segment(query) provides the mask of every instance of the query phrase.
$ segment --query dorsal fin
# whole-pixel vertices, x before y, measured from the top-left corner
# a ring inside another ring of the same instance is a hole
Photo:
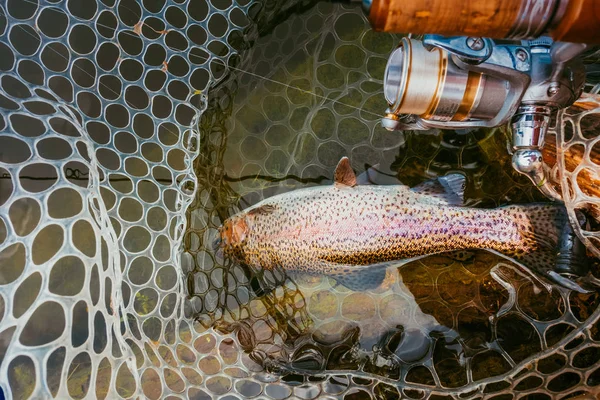
[[[348,157],[343,157],[339,162],[336,168],[334,175],[334,181],[336,185],[343,185],[352,187],[357,184],[356,176],[350,164]]]
[[[411,261],[410,258],[406,260],[398,260],[366,265],[348,265],[326,261],[322,264],[325,268],[324,273],[334,279],[340,284],[354,291],[365,291],[372,290],[379,287],[386,278],[386,271],[393,266],[397,268]]]

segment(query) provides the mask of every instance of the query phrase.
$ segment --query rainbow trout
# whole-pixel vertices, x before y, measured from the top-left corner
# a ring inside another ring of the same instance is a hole
[[[347,158],[342,158],[335,171],[334,185],[300,189],[268,198],[228,219],[220,229],[220,245],[226,254],[251,267],[271,269],[278,265],[286,270],[314,274],[327,274],[343,285],[356,290],[363,290],[377,286],[384,279],[386,267],[399,265],[429,255],[456,250],[485,249],[516,262],[522,269],[535,271],[566,287],[582,290],[577,284],[554,272],[560,233],[569,224],[564,207],[550,204],[514,205],[493,209],[479,209],[460,206],[464,187],[464,176],[458,185],[425,184],[412,189],[403,185],[359,185]]]

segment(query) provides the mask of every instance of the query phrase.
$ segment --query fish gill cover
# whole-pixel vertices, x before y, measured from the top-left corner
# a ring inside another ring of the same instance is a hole
[[[9,0],[0,6],[0,183],[0,386],[8,398],[254,398],[443,398],[512,397],[537,394],[543,398],[596,393],[600,380],[600,339],[597,295],[541,291],[504,261],[483,252],[431,257],[391,272],[383,286],[369,293],[351,292],[327,278],[303,277],[292,279],[282,271],[252,271],[216,255],[212,246],[217,227],[230,215],[273,194],[308,185],[329,184],[338,158],[348,154],[357,172],[378,163],[411,186],[437,175],[460,171],[466,175],[468,204],[483,206],[540,200],[539,193],[511,170],[503,131],[433,132],[424,136],[386,132],[377,122],[385,106],[381,92],[384,63],[399,37],[373,32],[357,7],[310,1],[203,1],[71,0],[67,1]],[[598,103],[562,116],[557,133],[562,141],[574,134],[580,146],[592,146]],[[574,202],[586,194],[575,190]]]

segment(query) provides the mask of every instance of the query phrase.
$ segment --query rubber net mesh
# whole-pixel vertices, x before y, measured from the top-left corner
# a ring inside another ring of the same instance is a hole
[[[191,398],[195,399],[290,398],[392,399],[397,398],[559,398],[596,393],[600,380],[600,338],[597,295],[541,290],[514,267],[485,252],[430,257],[393,272],[383,286],[369,293],[351,291],[326,278],[288,277],[284,271],[254,272],[216,254],[212,245],[218,225],[231,214],[266,197],[307,185],[328,184],[339,157],[349,155],[357,172],[375,163],[410,186],[452,171],[466,174],[469,204],[484,207],[543,199],[529,183],[512,171],[504,129],[465,132],[389,133],[377,123],[383,110],[382,79],[386,58],[400,37],[372,31],[358,7],[325,2],[201,0],[71,0],[65,1],[9,0],[0,5],[0,373],[0,385],[7,398]],[[565,177],[573,187],[580,169],[593,174],[594,114],[600,114],[599,105],[590,99],[588,106],[561,114],[556,132],[560,146],[570,140],[584,162]],[[594,201],[594,194],[574,187],[569,200],[572,209]],[[568,161],[559,151],[558,166]],[[595,236],[592,226],[581,235]]]

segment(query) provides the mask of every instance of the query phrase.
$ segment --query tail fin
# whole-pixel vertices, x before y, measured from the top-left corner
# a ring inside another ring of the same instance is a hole
[[[567,213],[564,207],[550,204],[533,204],[524,207],[526,214],[532,227],[526,232],[522,232],[526,238],[530,238],[534,240],[536,244],[544,248],[549,249],[556,250],[559,243],[559,240],[562,232],[569,223]]]
[[[535,249],[516,258],[525,266],[532,270],[537,271],[556,283],[566,288],[580,292],[588,292],[572,279],[585,274],[588,262],[585,252],[580,249],[582,245],[576,237],[570,224],[567,213],[564,207],[552,205],[532,205],[524,207],[532,227],[522,234],[528,240],[532,240],[530,248]]]

